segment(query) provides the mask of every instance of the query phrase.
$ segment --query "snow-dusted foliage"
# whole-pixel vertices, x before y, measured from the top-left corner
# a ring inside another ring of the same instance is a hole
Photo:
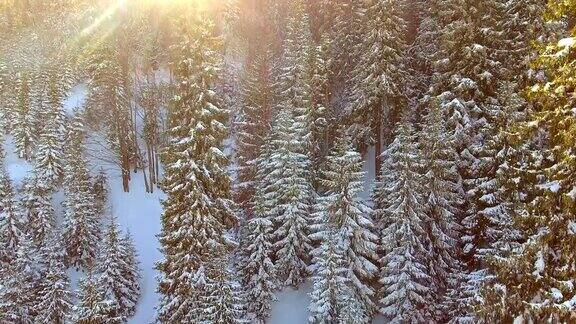
[[[67,264],[76,267],[92,268],[97,252],[97,246],[100,239],[101,226],[99,217],[94,208],[95,199],[90,187],[90,177],[88,172],[84,149],[85,128],[80,117],[76,117],[71,123],[68,133],[66,160],[65,190],[66,196],[63,206],[65,210],[62,231],[63,243],[67,252]]]
[[[310,258],[311,246],[309,237],[311,220],[310,215],[313,196],[313,190],[309,180],[309,174],[308,169],[310,161],[306,153],[306,146],[302,139],[303,129],[303,124],[296,121],[290,110],[282,110],[275,123],[275,130],[272,141],[273,151],[270,158],[270,173],[265,177],[264,182],[269,185],[266,189],[266,196],[273,208],[271,212],[274,216],[273,220],[275,229],[273,234],[275,238],[274,246],[276,258],[276,269],[281,283],[285,285],[298,286],[304,279],[307,273],[307,268]]]
[[[349,291],[348,280],[347,269],[344,256],[343,246],[334,229],[329,228],[324,231],[320,247],[314,251],[313,265],[314,270],[313,281],[314,283],[311,294],[310,315],[309,323],[331,323],[335,322],[344,315],[345,305],[350,302],[351,295]]]
[[[246,300],[248,311],[258,320],[264,322],[269,316],[272,302],[275,301],[274,292],[277,287],[277,283],[276,270],[272,261],[273,253],[273,235],[272,237],[273,226],[272,221],[262,214],[263,210],[262,201],[264,197],[256,190],[255,201],[253,208],[254,218],[250,219],[242,230],[243,236],[241,250],[241,269],[243,277],[242,281],[246,295]]]
[[[63,176],[64,168],[64,154],[63,145],[65,126],[65,119],[62,108],[62,99],[55,80],[51,80],[49,90],[47,94],[48,98],[48,106],[44,107],[47,111],[40,115],[43,119],[43,124],[38,141],[37,152],[35,158],[35,169],[38,180],[43,182],[42,186],[49,188],[56,187],[60,182]]]
[[[375,294],[372,282],[378,272],[377,261],[378,238],[371,217],[372,210],[362,200],[359,195],[363,188],[363,179],[365,174],[362,170],[362,162],[360,154],[353,150],[349,137],[342,135],[337,141],[332,153],[326,158],[326,163],[322,172],[323,176],[320,182],[326,193],[318,199],[314,214],[315,222],[314,227],[315,231],[311,237],[322,242],[332,229],[336,233],[332,236],[338,236],[342,257],[345,265],[351,269],[346,275],[353,292],[348,294],[359,300],[364,310],[371,315],[376,311],[376,305],[373,301]]]
[[[0,323],[15,323],[289,323],[573,323],[576,312],[574,250],[576,230],[575,131],[576,0],[224,0],[220,1],[0,0]]]
[[[405,117],[398,129],[397,137],[385,153],[385,158],[382,169],[382,179],[374,194],[376,206],[375,215],[383,226],[381,240],[383,256],[380,261],[381,268],[380,281],[382,286],[379,295],[381,306],[380,311],[385,318],[392,322],[425,322],[433,319],[432,280],[428,267],[430,256],[428,249],[429,241],[426,229],[429,219],[426,213],[425,201],[423,193],[424,185],[423,179],[418,172],[421,167],[421,156],[414,139],[414,131],[410,121]]]
[[[118,313],[113,315],[119,317],[126,318],[130,317],[134,314],[139,295],[138,282],[137,284],[138,276],[133,264],[135,257],[129,249],[130,245],[125,245],[127,242],[121,237],[116,218],[110,219],[98,257],[95,269],[95,274],[97,278],[97,288],[103,296],[108,296],[116,301],[118,305]]]
[[[77,296],[78,302],[73,308],[71,318],[74,323],[88,324],[97,323],[108,323],[117,324],[122,323],[126,320],[120,316],[121,310],[114,296],[105,292],[109,292],[99,288],[98,279],[89,269],[87,276],[81,280]]]
[[[47,263],[46,269],[42,279],[41,288],[38,294],[38,303],[34,306],[34,310],[37,315],[38,321],[49,323],[64,323],[69,317],[70,312],[72,308],[72,295],[69,276],[66,272],[65,261],[65,251],[62,250],[62,245],[60,233],[56,231],[52,231],[43,256]]]
[[[178,83],[169,118],[169,142],[165,151],[165,178],[162,187],[167,194],[162,217],[162,231],[159,236],[165,258],[157,264],[160,275],[159,291],[162,295],[158,311],[158,321],[166,323],[204,321],[209,319],[205,316],[219,316],[217,311],[208,314],[204,311],[213,305],[208,300],[223,298],[223,286],[211,285],[227,268],[216,261],[226,256],[230,247],[234,245],[226,233],[228,227],[236,222],[231,197],[231,181],[226,169],[228,161],[223,152],[223,141],[227,135],[228,109],[219,105],[219,97],[215,87],[220,64],[218,49],[218,39],[213,36],[214,24],[205,16],[196,17],[198,13],[194,11],[179,18],[179,43],[173,47],[174,59],[173,70]]]

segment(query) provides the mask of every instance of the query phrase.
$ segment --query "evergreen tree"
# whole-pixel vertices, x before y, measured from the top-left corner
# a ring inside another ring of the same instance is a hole
[[[346,304],[351,301],[344,298],[350,297],[348,283],[349,282],[343,248],[344,243],[339,238],[336,230],[328,228],[324,233],[320,247],[314,251],[313,267],[314,271],[313,282],[314,282],[311,294],[311,303],[309,307],[311,314],[309,320],[310,323],[333,323],[343,315],[342,313]]]
[[[130,68],[128,60],[130,54],[128,48],[124,42],[129,38],[123,35],[127,27],[119,28],[111,27],[113,32],[106,30],[107,35],[95,46],[89,47],[87,72],[91,79],[90,85],[86,102],[86,121],[89,125],[97,127],[104,126],[106,133],[108,145],[116,156],[116,161],[120,167],[123,183],[124,192],[129,192],[129,183],[131,179],[131,167],[135,161],[137,149],[134,127],[133,113],[131,104],[130,77],[128,73]],[[118,11],[114,11],[115,20],[126,22],[125,26],[129,25]],[[119,48],[123,48],[127,52],[121,53]],[[107,22],[103,22],[102,26],[97,27],[106,26]]]
[[[274,293],[276,286],[276,271],[272,260],[273,252],[273,239],[272,235],[273,227],[272,223],[265,214],[264,198],[262,193],[257,190],[254,197],[253,218],[247,221],[246,226],[242,232],[244,236],[242,242],[241,253],[242,257],[241,264],[241,269],[243,276],[243,283],[246,294],[247,310],[255,316],[258,321],[263,322],[270,316],[271,304],[275,300]]]
[[[31,176],[26,179],[23,185],[22,195],[20,199],[20,210],[24,213],[24,217],[28,220],[29,226],[28,231],[37,244],[43,244],[46,237],[55,227],[55,220],[54,209],[52,205],[52,187],[46,187],[46,183],[38,178],[37,174],[34,171]]]
[[[406,97],[404,91],[406,76],[403,55],[407,48],[404,40],[405,22],[401,16],[401,1],[383,0],[375,0],[368,5],[366,21],[370,22],[363,31],[359,62],[352,73],[353,79],[352,102],[350,111],[352,122],[369,127],[372,131],[372,138],[375,142],[376,148],[376,173],[380,171],[381,162],[380,157],[383,138],[382,132],[384,119],[389,121],[385,128],[392,129],[401,108],[405,106]]]
[[[246,292],[246,298],[248,311],[252,313],[261,322],[265,322],[270,315],[271,304],[275,300],[274,293],[276,286],[276,270],[271,258],[273,252],[272,239],[272,222],[261,214],[263,208],[262,203],[262,197],[258,197],[258,191],[255,197],[256,202],[254,205],[254,218],[250,219],[246,227],[242,233],[247,236],[243,239],[244,245],[242,248],[242,269],[244,288]]]
[[[378,271],[376,264],[378,257],[376,253],[378,237],[375,233],[375,228],[371,218],[372,211],[361,199],[359,195],[363,190],[365,172],[361,171],[363,167],[361,155],[353,150],[350,140],[347,136],[342,136],[337,140],[334,150],[327,158],[321,182],[322,187],[327,191],[325,195],[319,198],[315,213],[317,232],[313,234],[312,238],[321,241],[325,239],[321,236],[326,234],[325,226],[333,227],[342,241],[343,256],[345,264],[349,266],[351,270],[347,275],[354,292],[354,298],[359,300],[364,310],[370,315],[375,314],[376,306],[373,301],[374,293],[371,283]]]
[[[44,186],[50,188],[59,184],[63,174],[63,150],[62,141],[64,140],[63,127],[64,123],[62,109],[62,102],[57,87],[56,80],[52,79],[50,83],[48,95],[49,99],[49,103],[45,108],[48,112],[41,114],[44,125],[40,133],[37,151],[35,158],[35,171],[39,180],[45,182]]]
[[[343,79],[347,78],[358,63],[361,51],[360,45],[362,42],[362,33],[364,29],[366,16],[365,2],[350,0],[335,1],[327,0],[320,1],[320,12],[324,18],[322,29],[325,35],[329,35],[333,42],[330,48],[330,69],[335,74],[336,78],[344,83]]]
[[[382,169],[382,183],[377,187],[374,198],[376,207],[375,214],[383,225],[381,241],[383,254],[381,261],[381,274],[380,281],[382,285],[380,293],[381,312],[388,321],[395,322],[425,322],[433,320],[431,289],[432,283],[428,267],[429,261],[429,254],[428,249],[429,241],[426,231],[426,225],[429,219],[426,214],[424,203],[422,179],[418,172],[421,167],[420,153],[417,147],[410,121],[404,119],[398,127],[396,138],[385,153],[385,162]]]
[[[284,285],[298,286],[303,280],[307,272],[307,265],[310,259],[311,243],[309,238],[311,218],[309,214],[311,210],[311,202],[313,198],[313,191],[309,181],[308,170],[310,162],[306,154],[305,145],[302,141],[302,124],[296,121],[290,111],[282,110],[277,118],[275,125],[275,133],[272,143],[273,151],[270,157],[270,164],[267,168],[270,172],[263,181],[268,184],[266,197],[272,207],[271,212],[274,216],[273,220],[275,227],[274,234],[275,240],[274,247],[276,254],[276,266],[279,278]]]
[[[25,230],[26,221],[21,213],[17,210],[17,204],[13,196],[12,185],[10,180],[4,168],[0,168],[0,251],[0,260],[4,266],[15,259],[15,253],[19,244],[21,236]]]
[[[245,319],[245,313],[244,304],[240,290],[240,286],[233,278],[233,274],[226,268],[230,265],[222,260],[218,260],[215,279],[209,282],[211,294],[207,296],[206,302],[207,308],[204,309],[204,318],[207,323],[223,323],[227,324],[248,323]]]
[[[458,155],[452,145],[445,128],[442,112],[437,104],[432,104],[427,115],[424,120],[424,126],[420,134],[420,147],[422,154],[423,177],[426,185],[424,192],[425,212],[430,222],[424,226],[430,239],[429,253],[431,258],[429,266],[431,279],[434,284],[431,288],[435,299],[434,303],[438,308],[438,320],[445,320],[450,310],[443,309],[443,303],[447,303],[446,294],[455,289],[459,289],[458,280],[464,269],[460,261],[461,249],[460,234],[461,206],[463,202],[464,194],[461,180],[457,167]]]
[[[119,231],[117,221],[113,216],[108,226],[98,260],[96,271],[97,281],[99,293],[104,296],[110,296],[114,299],[118,306],[118,313],[111,314],[112,316],[126,318],[134,314],[139,295],[139,291],[134,291],[134,283],[132,280],[138,278],[131,278],[126,275],[134,275],[130,270],[131,266],[127,263],[130,261],[125,250],[128,246],[120,246],[124,243]]]
[[[264,53],[257,56],[249,63],[242,81],[242,104],[236,121],[237,141],[236,152],[238,163],[238,177],[237,200],[247,213],[251,214],[250,205],[258,169],[255,161],[258,157],[266,139],[269,134],[273,116],[273,107],[275,103],[274,85],[272,78],[272,53],[263,47]]]
[[[310,179],[315,182],[319,165],[322,128],[325,123],[325,106],[315,101],[315,87],[320,85],[323,77],[319,74],[322,67],[318,55],[318,49],[312,38],[309,18],[304,1],[300,0],[290,1],[290,15],[288,19],[283,49],[282,69],[279,78],[278,86],[280,93],[280,105],[294,115],[295,121],[302,124],[301,136],[311,163]]]
[[[66,264],[77,267],[90,267],[92,264],[96,255],[100,234],[100,223],[94,209],[94,197],[91,191],[90,184],[90,179],[87,168],[84,151],[84,141],[85,131],[81,116],[76,115],[75,119],[71,123],[67,139],[65,186],[66,198],[64,202],[64,217],[62,234],[63,238],[63,242],[68,255]]]
[[[521,174],[520,192],[525,191],[530,199],[525,199],[519,206],[519,213],[514,219],[514,228],[521,231],[523,238],[521,245],[508,256],[492,258],[491,268],[496,274],[495,284],[483,286],[483,303],[476,310],[479,317],[488,321],[496,318],[529,322],[561,322],[570,321],[574,312],[574,288],[570,283],[575,274],[572,265],[574,254],[570,247],[574,242],[574,222],[570,210],[574,209],[573,156],[571,145],[574,128],[572,113],[574,102],[572,77],[576,60],[576,30],[572,25],[569,37],[563,38],[542,48],[535,66],[546,71],[548,79],[540,81],[531,88],[529,96],[534,104],[534,110],[529,112],[528,120],[514,128],[510,135],[516,145],[522,148],[536,140],[540,147],[534,153],[534,161],[523,161],[510,165]],[[576,1],[549,2],[548,16],[552,19],[575,19]]]
[[[177,92],[170,111],[169,132],[170,141],[167,146],[164,157],[165,165],[165,177],[163,189],[168,195],[163,203],[162,228],[159,238],[165,258],[156,265],[161,274],[158,291],[162,294],[158,315],[160,323],[204,321],[203,310],[207,308],[206,298],[224,298],[216,295],[211,286],[206,284],[214,280],[214,260],[227,254],[230,247],[234,244],[226,234],[226,230],[237,221],[234,214],[230,190],[230,177],[227,172],[227,159],[222,151],[227,132],[228,111],[219,106],[215,84],[217,80],[220,61],[217,52],[218,39],[213,36],[213,22],[195,12],[192,17],[184,16],[179,21],[179,43],[173,46],[172,69],[177,81]]]
[[[102,290],[99,289],[97,278],[94,275],[91,270],[88,270],[87,276],[80,281],[78,296],[78,304],[73,307],[72,318],[73,323],[84,324],[109,323],[113,324],[122,323],[126,320],[121,317],[118,317],[120,310],[116,300],[111,296],[104,295]]]
[[[141,271],[138,259],[138,254],[131,235],[128,231],[120,240],[121,253],[125,266],[121,269],[122,275],[126,280],[127,284],[127,290],[126,295],[135,302],[134,307],[129,308],[125,311],[127,317],[131,317],[135,314],[136,308],[136,303],[139,299],[141,292],[140,280],[141,278]]]
[[[16,252],[16,258],[7,270],[7,274],[3,278],[0,288],[0,321],[10,323],[34,323],[36,314],[34,308],[38,301],[39,292],[41,288],[41,274],[42,276],[40,257],[37,246],[35,246],[31,238],[27,235],[23,234],[20,239]]]
[[[469,274],[458,289],[459,299],[468,301],[454,308],[462,315],[456,317],[470,318],[471,313],[469,307],[477,297],[479,284],[487,278],[486,263],[480,254],[491,254],[493,246],[499,239],[499,230],[496,221],[501,207],[499,199],[498,171],[502,161],[503,143],[491,141],[498,133],[500,124],[505,122],[510,116],[504,113],[504,104],[498,94],[507,77],[517,72],[510,70],[515,63],[504,63],[500,54],[510,50],[501,23],[507,19],[505,2],[492,1],[464,1],[458,2],[442,1],[434,13],[437,23],[442,26],[440,42],[441,46],[436,54],[435,66],[437,71],[432,87],[433,94],[438,96],[444,115],[450,140],[459,156],[457,164],[466,195],[463,207],[465,214],[462,221],[463,260]]]
[[[20,88],[18,96],[18,103],[16,111],[14,130],[13,131],[16,153],[19,157],[27,160],[31,158],[31,152],[34,141],[33,125],[31,111],[30,87],[29,84],[28,76],[25,75],[20,78]]]
[[[72,294],[70,290],[70,280],[66,272],[65,262],[65,254],[62,250],[62,243],[58,232],[53,231],[51,239],[45,249],[47,253],[43,254],[48,265],[43,278],[40,292],[38,302],[35,306],[37,317],[40,322],[59,324],[64,324],[69,317],[72,306]]]

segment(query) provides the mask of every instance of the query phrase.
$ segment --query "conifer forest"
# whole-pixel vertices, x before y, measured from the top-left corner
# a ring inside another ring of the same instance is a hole
[[[511,323],[576,323],[576,0],[0,0],[0,324],[180,324],[220,324]]]

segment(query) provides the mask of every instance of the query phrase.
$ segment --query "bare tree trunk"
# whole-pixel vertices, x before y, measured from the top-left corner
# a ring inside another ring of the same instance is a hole
[[[149,183],[146,172],[146,168],[143,167],[142,170],[143,176],[145,187],[145,189],[147,193],[151,193],[153,191],[149,188],[152,188],[151,184],[149,184]]]

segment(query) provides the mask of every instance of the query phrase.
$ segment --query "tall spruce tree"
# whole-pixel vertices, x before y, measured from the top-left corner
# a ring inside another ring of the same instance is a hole
[[[343,312],[347,303],[352,301],[348,299],[353,295],[349,293],[350,288],[348,285],[349,281],[344,253],[344,247],[346,243],[341,240],[338,236],[338,230],[327,224],[328,227],[323,233],[320,247],[314,250],[313,269],[314,267],[313,284],[311,295],[311,302],[309,307],[310,313],[309,323],[334,323],[343,316]]]
[[[275,123],[275,131],[272,143],[273,151],[270,157],[269,165],[265,168],[271,171],[264,180],[268,185],[266,196],[273,207],[270,212],[274,215],[273,221],[275,228],[274,233],[275,241],[274,246],[278,275],[281,283],[296,287],[303,281],[307,273],[307,266],[310,259],[311,243],[309,238],[311,221],[310,216],[313,190],[309,180],[309,170],[310,162],[306,152],[306,146],[302,139],[303,130],[302,123],[297,122],[289,110],[282,110]]]
[[[243,277],[243,283],[246,296],[247,309],[259,322],[265,322],[270,315],[271,307],[272,303],[275,299],[274,292],[277,286],[276,270],[272,261],[273,253],[273,223],[265,213],[265,198],[259,189],[254,196],[253,211],[253,218],[249,220],[242,231],[243,236],[241,250],[241,269]]]
[[[351,112],[349,111],[353,123],[370,127],[372,139],[375,143],[376,173],[380,172],[381,164],[381,154],[383,146],[383,126],[387,129],[391,130],[399,115],[400,109],[404,107],[406,102],[405,93],[406,72],[403,56],[407,49],[404,38],[406,24],[402,17],[401,5],[403,1],[377,0],[368,4],[366,21],[371,22],[364,26],[359,61],[352,74],[353,80]],[[382,124],[387,121],[386,125]]]
[[[65,254],[62,248],[62,243],[60,235],[58,231],[52,231],[49,243],[45,248],[44,258],[47,263],[47,267],[44,274],[39,295],[38,302],[35,306],[35,311],[40,322],[59,324],[64,324],[71,314],[72,306],[72,294],[70,290],[70,280],[66,271],[65,260]]]
[[[100,221],[95,212],[94,208],[95,200],[90,187],[90,177],[87,168],[87,163],[84,151],[85,128],[81,116],[75,115],[75,119],[71,122],[67,137],[66,167],[65,174],[65,186],[66,198],[64,202],[64,215],[62,235],[67,254],[67,264],[76,267],[91,267],[97,254],[97,246],[100,235]]]
[[[128,255],[125,250],[127,247],[120,244],[124,243],[119,231],[117,221],[115,217],[111,217],[100,251],[96,268],[97,284],[101,294],[105,296],[110,296],[115,300],[118,305],[118,314],[112,314],[116,317],[127,318],[134,314],[139,295],[139,291],[134,291],[134,283],[132,280],[138,278],[131,278],[126,275],[131,275]]]
[[[62,141],[64,140],[63,126],[64,122],[63,118],[61,97],[57,88],[56,80],[53,78],[51,79],[48,93],[49,101],[46,108],[47,112],[42,114],[44,126],[39,135],[37,152],[35,158],[35,171],[37,176],[40,181],[44,181],[46,187],[50,188],[59,184],[62,178],[64,169],[63,162],[64,157]]]
[[[242,104],[236,121],[237,141],[236,152],[238,163],[238,177],[237,200],[247,213],[251,213],[251,203],[257,175],[257,167],[256,160],[260,154],[265,141],[270,132],[273,116],[273,110],[276,99],[274,88],[272,70],[272,53],[266,46],[262,46],[263,53],[256,55],[249,64],[246,69],[245,75],[242,80]]]
[[[14,129],[13,128],[14,142],[17,156],[27,160],[31,158],[32,152],[32,146],[34,142],[34,135],[31,108],[30,87],[28,75],[24,75],[20,77],[19,85],[20,89],[18,95],[18,103],[16,109]]]
[[[226,233],[227,229],[236,222],[230,188],[231,181],[226,169],[228,161],[222,150],[227,131],[228,110],[220,106],[216,90],[220,60],[218,53],[219,39],[214,36],[214,25],[208,18],[193,11],[191,15],[184,15],[178,22],[179,40],[173,47],[172,67],[177,83],[176,95],[170,110],[169,133],[170,141],[167,146],[164,157],[166,167],[163,189],[168,195],[163,203],[162,228],[159,238],[165,258],[156,265],[161,274],[158,291],[162,294],[157,318],[161,322],[192,322],[205,320],[204,310],[209,296],[214,298],[213,286],[208,284],[219,270],[214,260],[227,254],[233,243]]]
[[[381,306],[380,312],[388,320],[394,322],[424,322],[433,320],[432,280],[428,267],[430,260],[428,249],[429,239],[425,229],[429,219],[426,212],[422,178],[419,173],[421,166],[421,155],[416,144],[413,128],[408,118],[404,118],[398,128],[396,138],[385,153],[381,182],[377,187],[374,194],[376,208],[375,215],[383,226],[381,240],[383,255],[380,261],[381,267],[380,282],[382,286],[379,294]]]
[[[128,308],[125,312],[128,318],[133,316],[136,311],[137,302],[142,294],[141,290],[140,281],[142,277],[140,265],[138,258],[138,253],[136,247],[135,247],[133,238],[130,232],[128,232],[120,239],[119,243],[121,248],[121,257],[124,262],[124,266],[120,269],[123,277],[126,281],[127,285],[126,295],[131,297],[129,299],[135,302],[133,307]]]
[[[120,312],[117,301],[110,295],[104,295],[103,291],[99,289],[98,281],[93,272],[89,269],[86,277],[81,280],[79,284],[79,290],[77,294],[78,303],[73,308],[71,319],[74,323],[83,324],[105,323],[118,324],[125,322],[124,318],[117,316]]]
[[[0,170],[0,245],[0,260],[3,266],[6,266],[14,260],[16,255],[15,254],[22,235],[25,230],[26,219],[23,218],[23,214],[19,212],[12,188],[12,184],[7,174],[6,170],[2,167]]]
[[[16,251],[16,255],[14,260],[7,270],[7,275],[3,278],[0,290],[0,321],[10,323],[34,323],[36,314],[34,307],[38,302],[39,294],[41,288],[42,279],[41,258],[38,248],[27,234],[22,234]]]
[[[207,307],[204,310],[204,318],[207,323],[220,323],[233,324],[248,323],[245,316],[245,305],[240,285],[235,278],[235,274],[228,268],[230,265],[226,257],[216,261],[217,267],[214,277],[215,278],[206,283],[210,286],[209,291],[211,292],[207,297],[205,302]]]
[[[518,216],[514,218],[514,228],[518,229],[524,237],[520,246],[509,256],[492,258],[492,268],[496,274],[496,283],[483,289],[484,304],[477,308],[477,315],[488,321],[498,318],[527,322],[534,321],[564,322],[573,319],[575,291],[571,281],[574,276],[572,264],[574,253],[569,247],[574,243],[575,226],[570,210],[574,209],[573,155],[571,145],[574,129],[572,110],[574,106],[574,82],[572,77],[576,64],[576,30],[572,25],[569,37],[558,39],[542,48],[535,66],[544,70],[548,78],[537,83],[530,89],[529,97],[534,104],[533,110],[529,111],[528,120],[514,128],[509,136],[519,148],[538,140],[539,147],[532,162],[524,161],[511,165],[523,175],[520,190],[525,190],[530,198],[521,203]],[[548,18],[553,19],[566,19],[575,21],[576,1],[549,2]]]
[[[34,170],[32,173],[24,182],[19,205],[20,210],[29,223],[29,227],[28,231],[37,244],[43,244],[48,234],[55,228],[56,224],[53,205],[52,204],[52,187],[46,187],[46,182],[39,179]]]
[[[330,233],[325,228],[332,228],[340,238],[344,263],[349,266],[351,271],[346,274],[353,288],[353,296],[358,299],[368,316],[373,315],[378,308],[373,301],[375,293],[371,283],[376,276],[378,271],[377,263],[378,257],[376,253],[378,245],[378,236],[371,218],[372,211],[362,200],[358,195],[363,191],[365,172],[363,172],[362,158],[352,147],[351,139],[347,136],[343,135],[337,139],[334,150],[327,158],[325,166],[322,171],[323,177],[320,183],[327,192],[319,198],[315,208],[315,226],[320,230],[312,235],[313,239],[323,241],[323,235]]]
[[[453,305],[450,297],[454,290],[458,290],[464,268],[461,262],[462,246],[460,239],[461,228],[460,224],[462,213],[461,207],[464,201],[464,194],[461,178],[457,169],[458,155],[452,145],[444,123],[443,113],[439,105],[432,103],[429,107],[429,111],[424,120],[424,125],[419,135],[419,140],[422,162],[423,178],[426,184],[424,191],[425,212],[428,217],[429,221],[425,228],[430,240],[429,252],[431,260],[429,266],[430,275],[433,285],[430,287],[434,297],[434,303],[437,308],[437,320],[444,321],[449,320]]]

